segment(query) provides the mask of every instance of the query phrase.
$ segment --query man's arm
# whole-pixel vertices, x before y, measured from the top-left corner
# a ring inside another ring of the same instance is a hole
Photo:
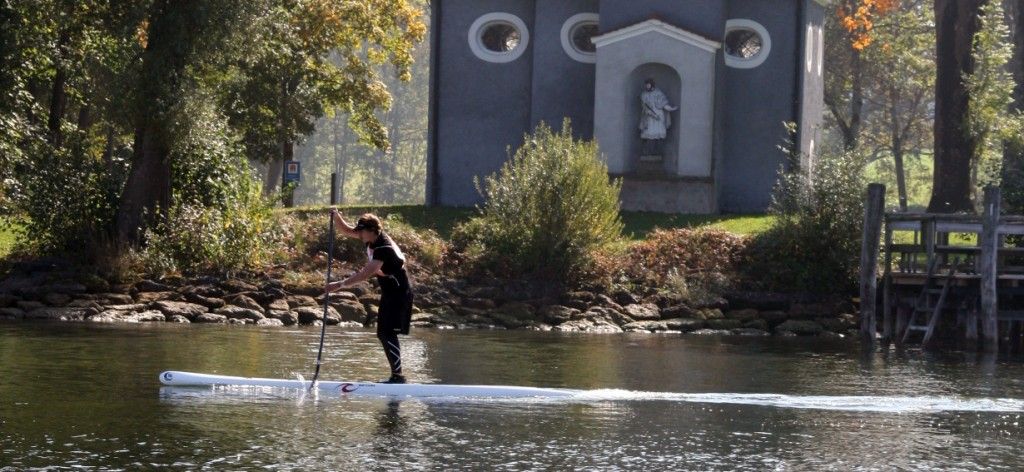
[[[348,223],[336,208],[332,208],[330,213],[332,221],[336,229],[346,236],[354,238],[358,238],[359,237],[358,233],[354,230],[354,226]]]
[[[325,293],[330,293],[338,290],[342,288],[352,286],[368,279],[376,274],[381,268],[383,264],[383,261],[377,260],[370,260],[360,271],[344,280],[327,284],[325,288]]]

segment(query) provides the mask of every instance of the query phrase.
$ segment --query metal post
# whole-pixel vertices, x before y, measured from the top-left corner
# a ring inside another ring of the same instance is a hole
[[[330,182],[330,205],[338,205],[338,176],[336,172],[332,172]]]

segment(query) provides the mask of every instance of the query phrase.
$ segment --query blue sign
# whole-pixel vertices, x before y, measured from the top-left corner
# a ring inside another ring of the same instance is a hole
[[[285,184],[296,182],[300,181],[301,167],[299,161],[285,161],[284,166],[284,178],[283,180]]]

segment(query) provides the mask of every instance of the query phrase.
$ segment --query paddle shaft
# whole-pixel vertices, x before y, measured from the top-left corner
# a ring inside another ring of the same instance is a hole
[[[325,290],[323,319],[318,351],[316,360],[315,371],[311,381],[310,388],[314,385],[318,378],[322,361],[322,357],[328,314],[330,292]],[[333,211],[329,216],[328,244],[326,277],[325,288],[330,283],[334,242],[335,238]]]

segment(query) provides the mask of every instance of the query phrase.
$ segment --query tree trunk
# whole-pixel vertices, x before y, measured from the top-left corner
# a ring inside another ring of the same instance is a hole
[[[169,148],[162,138],[163,134],[159,126],[148,119],[143,119],[146,124],[136,129],[132,163],[121,199],[117,221],[118,239],[123,242],[134,243],[140,242],[143,229],[154,224],[157,218],[166,212],[171,204],[171,163],[169,157]]]
[[[1011,61],[1007,65],[1014,79],[1013,103],[1011,105],[1011,111],[1019,112],[1024,111],[1024,0],[1004,0],[1004,7],[1009,19],[1010,33],[1013,46],[1013,53]],[[1002,186],[1003,205],[1008,212],[1016,214],[1024,212],[1024,148],[1015,139],[1005,143],[1001,178]]]
[[[137,244],[141,241],[142,230],[153,225],[171,206],[171,176],[172,166],[167,133],[169,113],[182,98],[178,89],[189,58],[190,42],[201,36],[201,27],[196,24],[198,11],[194,3],[175,0],[157,0],[151,8],[146,49],[143,53],[135,113],[135,136],[131,167],[121,197],[117,215],[117,240],[123,244]]]
[[[338,196],[339,204],[345,204],[345,187],[349,160],[348,156],[347,127],[339,117],[335,117],[334,122],[334,138],[333,142],[334,154],[334,164],[335,172],[339,174],[338,185]],[[341,131],[347,131],[343,134],[340,134]]]
[[[63,59],[63,52],[69,40],[69,36],[67,32],[62,32],[59,37],[55,59],[56,70],[53,81],[51,90],[48,123],[48,129],[50,142],[53,146],[58,147],[62,144],[61,124],[64,116],[67,102],[66,87],[67,76]]]
[[[973,210],[971,199],[971,170],[973,143],[966,126],[969,96],[964,77],[974,72],[973,41],[979,26],[978,22],[980,9],[985,0],[935,0],[937,74],[936,83],[934,137],[934,167],[932,197],[928,207],[929,212],[947,213]]]
[[[281,182],[283,178],[283,168],[284,162],[280,159],[273,159],[267,163],[267,170],[264,181],[264,188],[263,186],[264,195],[270,195],[274,193]]]
[[[863,91],[863,63],[860,51],[856,50],[851,47],[850,50],[852,57],[853,73],[850,106],[850,119],[848,125],[843,128],[844,147],[847,151],[856,149],[859,143],[862,112],[864,104]]]

